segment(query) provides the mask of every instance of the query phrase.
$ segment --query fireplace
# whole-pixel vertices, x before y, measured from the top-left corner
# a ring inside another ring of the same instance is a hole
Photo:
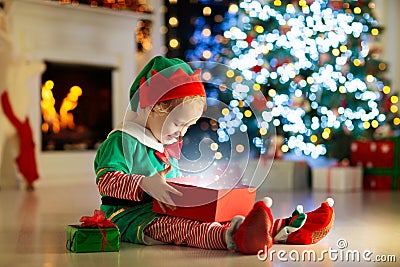
[[[109,131],[121,121],[129,104],[129,89],[135,76],[148,60],[157,54],[162,54],[163,35],[158,33],[163,21],[162,0],[148,1],[155,7],[152,13],[139,13],[84,5],[60,4],[56,1],[6,0],[7,19],[10,38],[16,51],[26,64],[39,63],[46,63],[46,71],[28,77],[28,85],[21,94],[22,99],[21,103],[26,103],[35,142],[40,177],[39,182],[44,181],[48,182],[69,181],[80,174],[87,174],[88,180],[93,178],[93,162],[96,152],[96,148],[106,137]],[[49,99],[50,114],[54,115],[53,120],[44,117],[42,106],[43,94]],[[139,35],[137,31],[138,27],[146,27],[151,20],[151,31],[146,35]],[[71,92],[70,103],[66,103],[62,109],[63,102]],[[49,87],[43,92],[43,86]],[[147,41],[151,39],[151,47]],[[59,114],[63,112],[63,119]],[[138,47],[139,40],[142,45]]]
[[[112,74],[113,68],[78,64],[70,64],[51,62],[46,62],[46,70],[42,76],[41,100],[42,120],[41,128],[42,130],[42,151],[62,150],[90,150],[97,149],[98,145],[103,141],[112,128]]]

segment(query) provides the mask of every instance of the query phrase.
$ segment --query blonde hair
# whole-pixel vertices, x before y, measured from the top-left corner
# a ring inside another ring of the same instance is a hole
[[[153,111],[160,114],[165,113],[163,114],[169,113],[176,107],[182,104],[190,101],[191,102],[195,102],[199,101],[202,105],[204,111],[206,108],[206,98],[202,96],[199,96],[196,95],[192,96],[187,96],[170,100],[168,100],[156,103],[153,107],[152,110]]]

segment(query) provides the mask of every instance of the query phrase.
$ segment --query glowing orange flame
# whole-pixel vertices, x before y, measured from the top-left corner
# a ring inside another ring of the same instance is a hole
[[[51,130],[55,133],[59,133],[61,129],[69,128],[74,130],[75,126],[73,114],[69,113],[77,107],[78,103],[78,99],[82,94],[82,90],[79,86],[75,86],[71,87],[69,93],[63,100],[60,108],[59,115],[55,109],[55,99],[53,95],[52,90],[54,87],[54,82],[49,79],[42,87],[42,98],[41,105],[44,122],[42,125],[42,131],[46,133]]]
[[[55,133],[58,133],[60,130],[59,120],[59,116],[56,111],[54,106],[55,104],[55,100],[53,95],[52,90],[54,87],[54,82],[50,80],[49,79],[42,87],[42,99],[41,103],[43,118],[45,122],[43,123],[42,128],[43,132],[47,133],[50,129]]]
[[[75,86],[71,87],[70,91],[66,98],[65,97],[60,108],[60,119],[61,127],[62,129],[66,128],[73,129],[75,128],[75,126],[73,115],[68,112],[73,110],[77,107],[78,103],[78,99],[82,94],[82,89],[78,86]]]

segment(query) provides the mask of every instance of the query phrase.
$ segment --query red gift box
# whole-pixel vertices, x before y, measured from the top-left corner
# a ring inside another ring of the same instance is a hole
[[[182,197],[171,194],[172,199],[176,205],[174,210],[168,208],[167,207],[165,213],[161,208],[158,201],[154,200],[152,212],[186,218],[200,221],[213,222],[225,222],[230,221],[234,216],[239,215],[246,216],[254,205],[256,194],[256,190],[255,188],[239,184],[233,188],[213,187],[206,187],[191,185],[184,182],[180,183],[175,181],[168,181],[166,182],[184,194]]]
[[[364,177],[364,181],[363,185],[364,189],[368,190],[381,191],[385,191],[393,189],[393,178],[392,176],[382,175],[367,175]],[[400,177],[397,183],[398,187],[397,189],[400,190]]]
[[[399,184],[400,170],[400,160],[399,156],[400,144],[400,137],[389,138],[389,139],[374,141],[354,141],[351,145],[351,164],[365,167],[364,168],[364,176],[363,187],[367,190],[400,190]]]
[[[394,162],[394,145],[393,141],[387,140],[381,140],[379,141],[356,141],[352,142],[351,147],[351,164],[355,166],[356,165],[360,165],[367,168],[393,168],[395,163]]]

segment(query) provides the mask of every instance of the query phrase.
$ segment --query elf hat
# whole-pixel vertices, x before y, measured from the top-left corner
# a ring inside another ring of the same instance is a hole
[[[199,69],[194,72],[187,63],[177,58],[169,59],[162,56],[156,56],[148,62],[136,78],[130,89],[131,109],[135,112],[138,107],[143,108],[150,106],[163,101],[170,100],[187,96],[206,96],[203,84],[200,75],[201,70]]]

